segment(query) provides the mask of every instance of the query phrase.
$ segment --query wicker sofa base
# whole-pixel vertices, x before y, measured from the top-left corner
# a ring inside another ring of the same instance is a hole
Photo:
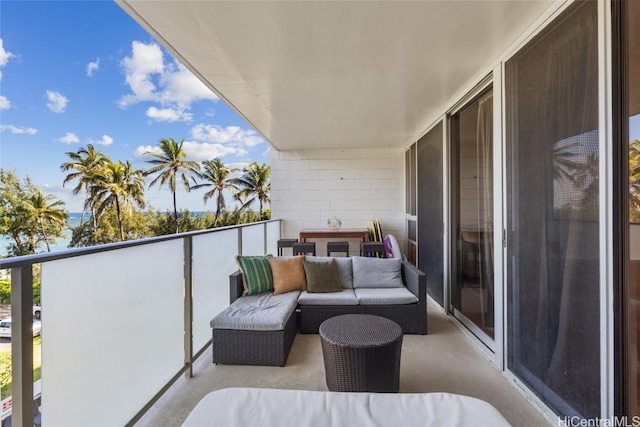
[[[420,317],[417,311],[422,308],[418,303],[407,305],[306,305],[300,307],[300,332],[307,334],[317,334],[320,326],[324,321],[332,317],[345,314],[368,314],[380,316],[392,320],[400,325],[404,334],[426,334],[426,318],[423,322],[419,322]]]
[[[218,364],[249,365],[274,366],[285,366],[287,358],[297,331],[295,311],[289,318],[283,330],[275,331],[247,330],[217,329],[212,329],[213,341],[212,345],[213,353],[213,363]]]

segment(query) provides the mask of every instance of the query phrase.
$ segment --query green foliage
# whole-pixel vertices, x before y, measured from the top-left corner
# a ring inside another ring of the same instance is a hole
[[[155,236],[173,234],[176,228],[174,214],[168,211],[164,212],[156,211],[152,211],[147,216],[147,222],[150,234]],[[178,226],[181,232],[195,231],[210,228],[215,220],[212,214],[201,216],[193,215],[187,210],[180,210],[178,214]]]
[[[128,211],[121,212],[121,217],[119,222],[115,208],[109,208],[103,212],[101,216],[97,219],[95,233],[93,222],[83,222],[79,226],[72,228],[72,238],[69,247],[84,247],[116,242],[120,240],[120,223],[125,233],[124,240],[131,240],[154,236],[148,225],[148,215],[140,211],[132,209]]]
[[[0,304],[11,304],[11,285],[10,280],[0,280]],[[41,298],[40,297],[40,283],[34,281],[33,288],[33,297],[35,305],[40,305]]]
[[[629,220],[633,223],[640,223],[640,140],[633,140],[629,146]]]
[[[26,255],[35,253],[44,242],[49,248],[49,242],[64,235],[67,215],[63,208],[64,203],[50,194],[45,195],[33,185],[28,175],[25,179],[20,179],[15,172],[0,169],[0,234],[13,240],[6,248],[10,256]]]

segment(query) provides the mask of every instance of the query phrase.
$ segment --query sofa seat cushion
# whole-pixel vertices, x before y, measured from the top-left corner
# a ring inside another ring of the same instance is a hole
[[[283,330],[287,321],[297,306],[297,301],[300,291],[293,291],[278,295],[275,295],[271,292],[241,297],[211,320],[210,324],[213,329],[258,330],[268,331]]]
[[[416,303],[419,299],[406,288],[357,288],[355,291],[355,295],[358,300],[358,304],[363,305],[399,305]]]
[[[301,306],[306,305],[358,305],[358,300],[353,289],[344,289],[338,292],[324,293],[310,293],[306,291],[302,291],[298,299],[298,302]]]

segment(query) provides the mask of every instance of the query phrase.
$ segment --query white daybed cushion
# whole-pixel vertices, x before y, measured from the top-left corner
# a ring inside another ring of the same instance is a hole
[[[359,288],[355,289],[355,294],[358,300],[358,305],[396,305],[411,304],[417,302],[418,298],[410,291],[406,288]]]
[[[302,291],[298,299],[298,303],[303,306],[306,305],[358,305],[358,300],[353,289],[343,289],[339,292],[314,293],[310,293],[306,291]]]
[[[214,329],[255,330],[271,331],[283,330],[285,325],[297,306],[297,301],[300,291],[294,291],[276,295],[270,292],[254,295],[243,296],[239,298],[210,321],[210,326]]]
[[[285,426],[306,427],[349,427],[353,426],[400,427],[408,426],[433,427],[501,427],[510,426],[507,420],[489,403],[475,398],[447,393],[396,394],[392,393],[350,393],[250,388],[230,388],[211,392],[199,402],[184,422],[183,427],[223,426],[227,427],[242,426],[281,427]]]

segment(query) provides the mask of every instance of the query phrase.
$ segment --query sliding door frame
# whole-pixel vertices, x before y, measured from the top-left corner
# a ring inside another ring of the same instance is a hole
[[[504,201],[503,162],[502,102],[503,95],[501,66],[498,65],[452,107],[446,114],[445,138],[446,142],[444,175],[446,186],[445,193],[448,199],[445,203],[445,249],[446,275],[445,311],[466,332],[483,345],[498,368],[504,369],[504,314],[504,272],[503,219]],[[494,271],[493,283],[494,289],[493,301],[494,313],[494,335],[493,339],[465,317],[457,317],[452,303],[451,296],[455,279],[454,272],[456,267],[457,233],[453,228],[457,225],[453,218],[456,209],[453,191],[459,191],[453,182],[453,160],[452,116],[460,112],[482,93],[490,88],[493,89],[493,239],[494,255],[493,259]]]

